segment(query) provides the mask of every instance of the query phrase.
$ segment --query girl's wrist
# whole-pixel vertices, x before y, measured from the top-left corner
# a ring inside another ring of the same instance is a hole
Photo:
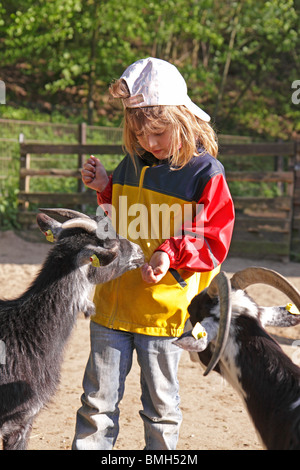
[[[96,191],[100,192],[104,191],[106,188],[109,182],[109,178],[107,175],[105,179],[104,177],[102,182],[101,180],[101,185],[99,185],[99,189]]]

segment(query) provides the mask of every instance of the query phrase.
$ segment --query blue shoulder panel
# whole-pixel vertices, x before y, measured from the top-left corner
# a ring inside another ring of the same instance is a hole
[[[207,153],[201,156],[192,158],[190,162],[181,169],[177,170],[172,170],[168,164],[164,162],[151,166],[146,170],[143,183],[143,188],[173,196],[188,201],[198,201],[208,181],[217,174],[224,174],[224,170],[223,165],[216,159]],[[132,186],[138,186],[142,168],[149,165],[149,162],[145,161],[139,157],[136,158],[136,164],[137,168],[135,169],[130,157],[126,156],[114,172],[113,177],[113,183],[124,184]]]

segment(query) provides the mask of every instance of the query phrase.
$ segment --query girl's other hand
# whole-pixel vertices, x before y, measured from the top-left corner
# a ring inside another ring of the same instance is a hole
[[[103,191],[108,183],[109,179],[106,171],[103,165],[98,158],[95,158],[92,154],[83,166],[81,173],[83,183],[90,188],[95,190],[99,192]]]
[[[160,281],[164,277],[168,270],[170,266],[170,261],[169,257],[166,252],[160,251],[156,251],[152,256],[149,262],[141,267],[141,272],[143,280],[148,283],[156,283]]]

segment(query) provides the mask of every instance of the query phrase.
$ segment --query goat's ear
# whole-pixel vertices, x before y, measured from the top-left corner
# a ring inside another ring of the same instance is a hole
[[[61,223],[53,219],[47,215],[42,213],[38,214],[37,213],[37,218],[36,218],[39,228],[49,241],[56,241],[57,238],[61,231],[62,227]]]
[[[203,337],[199,339],[196,339],[192,334],[192,330],[189,330],[191,331],[185,333],[174,341],[174,344],[179,347],[190,352],[201,352],[205,350],[208,345],[207,337]]]
[[[86,247],[79,252],[77,259],[78,263],[80,266],[91,263],[95,267],[99,268],[107,266],[113,262],[117,256],[117,252],[97,246],[90,247],[92,248]]]
[[[118,254],[114,251],[105,249],[99,249],[99,247],[98,247],[94,254],[98,259],[99,261],[100,267],[102,266],[106,266],[110,264],[116,259],[117,255]],[[93,255],[91,257],[93,260]],[[97,266],[97,263],[93,264],[95,265],[96,264]]]
[[[215,321],[213,317],[207,317],[200,323],[196,323],[192,329],[186,332],[180,337],[174,341],[174,344],[181,348],[191,352],[202,352],[208,347],[209,343],[215,340],[217,336],[219,326],[217,321]],[[186,325],[189,329],[192,325],[189,319]]]
[[[300,324],[300,313],[297,313],[296,307],[291,304],[287,304],[285,307],[281,306],[275,307],[260,307],[260,320],[263,326],[286,327],[295,326]]]

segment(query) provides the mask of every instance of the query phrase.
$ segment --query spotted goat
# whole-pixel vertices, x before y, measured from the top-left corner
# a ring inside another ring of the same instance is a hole
[[[265,330],[265,326],[288,327],[300,324],[300,293],[285,278],[275,271],[257,267],[252,267],[238,272],[229,280],[225,273],[221,272],[216,276],[208,287],[194,298],[189,307],[190,319],[192,330],[188,331],[175,341],[178,346],[189,351],[194,355],[196,353],[200,361],[206,368],[204,375],[208,375],[213,370],[219,373],[237,390],[243,401],[265,448],[271,450],[300,450],[300,369],[283,351],[277,342]],[[295,305],[292,311],[289,304],[285,307],[259,307],[245,291],[249,285],[263,283],[276,288],[285,294]]]

